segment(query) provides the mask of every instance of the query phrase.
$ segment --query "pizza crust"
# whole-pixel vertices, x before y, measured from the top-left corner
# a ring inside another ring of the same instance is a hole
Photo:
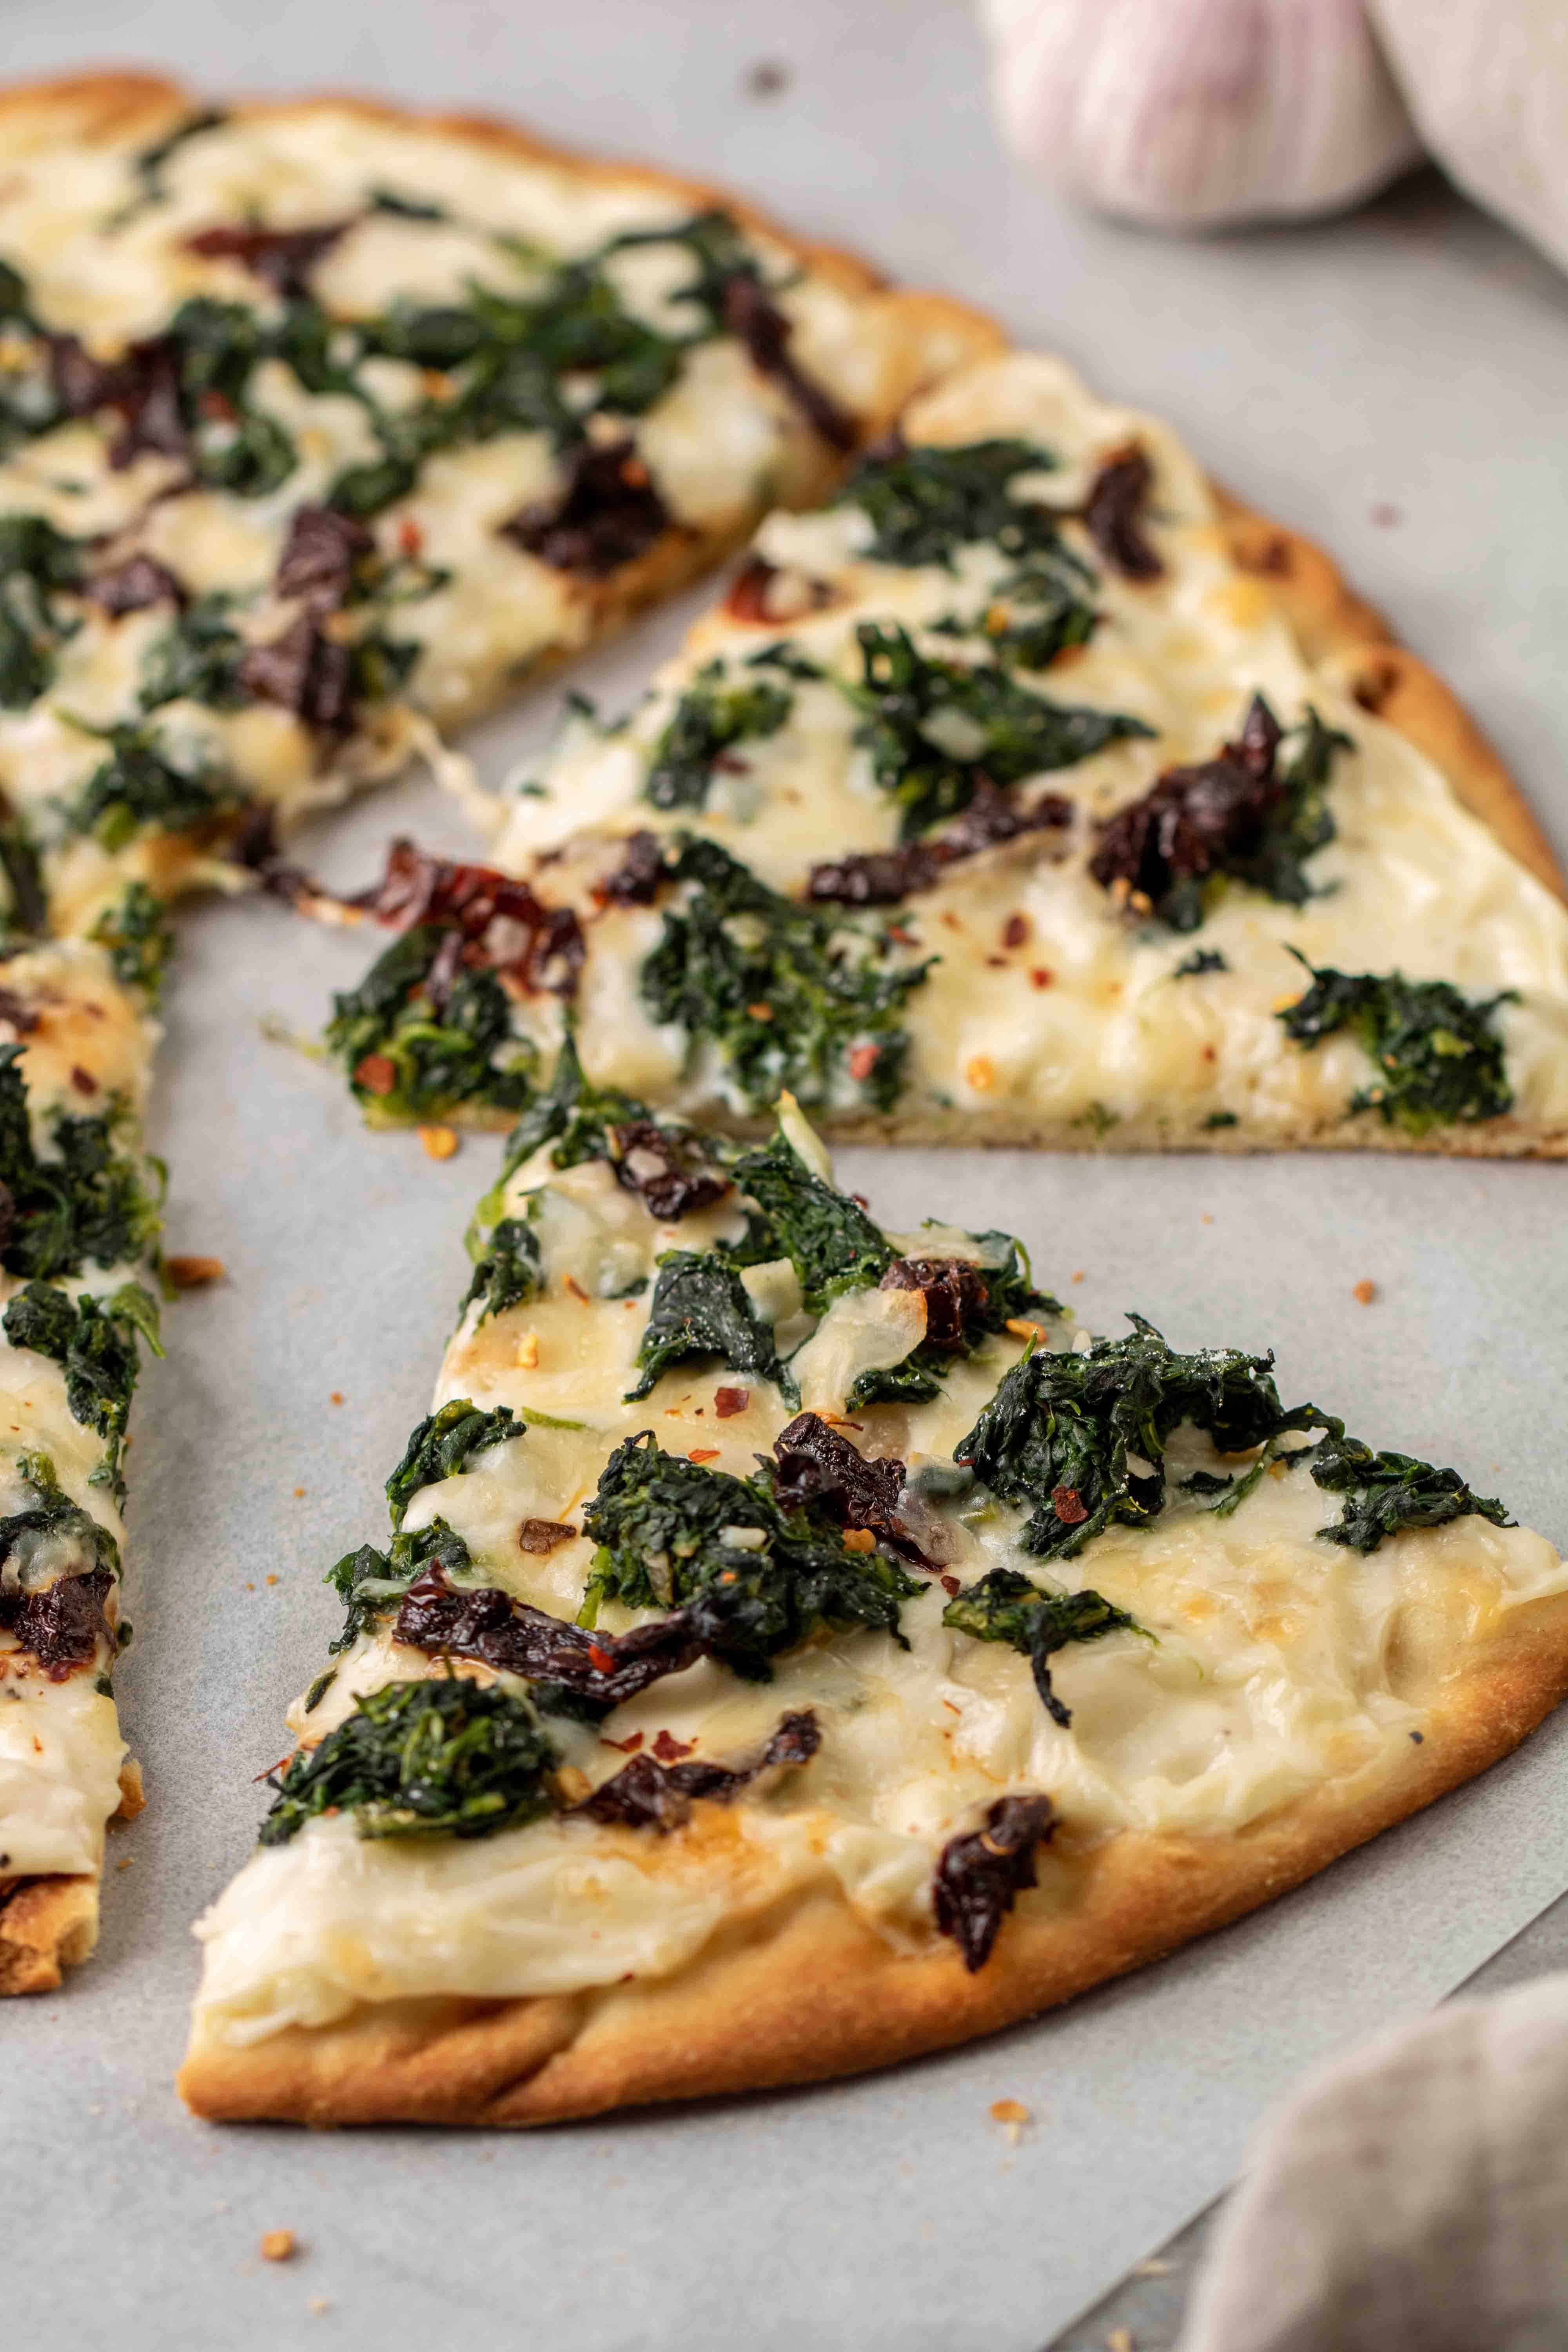
[[[83,1874],[0,1880],[0,1997],[54,1990],[60,1985],[64,1970],[86,1959],[96,1944],[99,1927],[99,1878]]]
[[[631,2104],[742,2092],[840,2075],[901,2062],[1020,2021],[1244,1916],[1500,1759],[1568,1693],[1568,1594],[1521,1607],[1438,1695],[1423,1735],[1385,1765],[1326,1785],[1236,1834],[1208,1838],[1125,1832],[1075,1853],[1068,1831],[1040,1854],[1040,1889],[1021,1898],[984,1969],[969,1976],[952,1945],[902,1957],[861,1923],[845,1898],[816,1891],[712,1939],[697,1960],[669,1979],[550,1999],[406,2000],[365,2006],[331,2028],[288,2030],[245,2048],[228,2044],[200,2014],[178,2086],[190,2107],[211,2120],[520,2125],[566,2120]]]

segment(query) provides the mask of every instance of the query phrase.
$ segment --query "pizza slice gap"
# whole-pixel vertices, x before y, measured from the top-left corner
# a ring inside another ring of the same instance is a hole
[[[725,596],[633,713],[613,725],[575,710],[553,759],[503,802],[489,869],[427,861],[405,843],[355,911],[397,934],[359,987],[340,994],[329,1035],[369,1117],[503,1120],[543,1087],[569,1024],[588,1075],[699,1118],[739,1127],[762,1118],[783,1084],[834,1134],[917,1141],[1231,1150],[1294,1145],[1558,1155],[1568,1139],[1568,917],[1555,860],[1519,794],[1451,697],[1345,588],[1325,557],[1215,491],[1166,427],[1093,397],[1058,361],[1016,353],[980,362],[920,400],[828,507],[768,520]]]
[[[134,882],[165,898],[194,886],[239,887],[274,861],[278,829],[423,755],[461,782],[467,766],[436,735],[514,693],[740,543],[770,505],[816,499],[918,387],[1003,340],[988,320],[941,298],[891,290],[866,264],[794,236],[730,198],[659,173],[571,157],[503,125],[329,99],[213,107],[161,79],[102,75],[0,91],[8,173],[0,196],[0,762],[13,920],[30,929],[89,933]]]
[[[942,1223],[894,1234],[836,1185],[820,1143],[791,1101],[767,1141],[745,1145],[576,1076],[521,1120],[470,1234],[471,1273],[432,1404],[386,1482],[391,1528],[329,1571],[347,1613],[330,1664],[298,1704],[258,1851],[198,1927],[205,1955],[182,2093],[210,2118],[518,2125],[849,2073],[959,2042],[1034,2013],[1265,1902],[1512,1748],[1568,1687],[1568,1571],[1552,1547],[1452,1471],[1363,1444],[1328,1412],[1282,1402],[1271,1357],[1228,1346],[1183,1352],[1138,1316],[1121,1338],[1094,1339],[1037,1287],[1019,1243]]]
[[[154,1034],[146,938],[133,944],[146,983],[122,983],[105,948],[78,941],[12,948],[0,963],[0,1995],[50,1991],[96,1942],[106,1824],[142,1809],[141,1779],[119,1728],[111,1676],[132,1631],[121,1609],[126,1427],[143,1346],[160,1353],[155,1278],[163,1171],[144,1154],[140,1130]]]

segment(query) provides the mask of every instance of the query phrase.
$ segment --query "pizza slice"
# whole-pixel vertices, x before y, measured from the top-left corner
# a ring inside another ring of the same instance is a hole
[[[205,1958],[182,2091],[211,2118],[517,2124],[848,2073],[958,2042],[1033,2013],[1263,1903],[1509,1750],[1568,1688],[1568,1570],[1552,1548],[1450,1470],[1371,1447],[1315,1405],[1283,1402],[1269,1358],[1236,1346],[1182,1351],[1137,1315],[1121,1338],[1094,1339],[1038,1287],[1017,1241],[941,1223],[891,1233],[834,1182],[819,1141],[787,1098],[771,1139],[742,1146],[584,1079],[569,1046],[474,1220],[471,1272],[432,1404],[385,1483],[391,1526],[329,1571],[347,1613],[330,1664],[289,1715],[298,1747],[277,1773],[258,1849],[199,1926]]]
[[[272,857],[274,829],[421,754],[445,758],[434,732],[490,706],[740,542],[770,505],[812,500],[919,385],[1002,340],[990,322],[938,298],[891,291],[862,263],[797,239],[727,198],[662,174],[568,157],[502,125],[329,99],[211,108],[166,81],[110,74],[0,92],[6,172],[0,192],[0,787],[7,808],[1,854],[13,921],[29,929],[89,933],[137,883],[164,898],[197,882],[236,887]]]
[[[151,1057],[150,967],[145,939],[123,945],[144,976],[129,986],[116,976],[105,949],[80,941],[13,949],[0,964],[0,1996],[51,1990],[96,1941],[106,1822],[141,1809],[141,1780],[119,1731],[112,1686],[113,1666],[131,1633],[120,1609],[125,1427],[143,1343],[158,1350],[158,1302],[151,1283],[163,1179],[140,1145],[140,1123]]]
[[[1227,1149],[1309,1144],[1510,1155],[1568,1149],[1568,914],[1554,858],[1517,791],[1450,695],[1345,588],[1325,557],[1216,492],[1163,425],[1094,397],[1056,360],[1020,354],[984,361],[926,395],[826,509],[769,519],[724,598],[631,715],[609,724],[578,709],[544,772],[526,771],[497,807],[490,869],[443,866],[400,844],[383,885],[348,910],[398,933],[360,987],[341,995],[329,1034],[370,1117],[506,1120],[548,1080],[569,1024],[589,1076],[700,1118],[743,1128],[786,1086],[836,1133],[910,1140]]]

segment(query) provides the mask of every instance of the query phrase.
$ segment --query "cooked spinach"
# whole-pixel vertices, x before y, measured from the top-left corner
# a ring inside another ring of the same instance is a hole
[[[842,1633],[866,1627],[887,1632],[899,1641],[900,1603],[925,1589],[886,1552],[847,1549],[844,1528],[826,1510],[780,1508],[768,1467],[744,1481],[661,1452],[649,1431],[617,1446],[584,1515],[584,1530],[598,1547],[579,1623],[593,1626],[602,1600],[688,1609],[693,1638],[738,1674],[752,1680],[771,1680],[770,1658],[798,1644],[820,1626]]]
[[[120,899],[103,910],[93,926],[90,937],[107,949],[114,974],[124,985],[138,988],[155,1004],[160,995],[164,971],[175,940],[167,908],[143,882],[135,879],[127,886]]]
[[[153,643],[145,660],[140,695],[142,709],[149,711],[175,699],[191,699],[225,711],[241,707],[252,698],[239,674],[248,648],[229,621],[233,600],[226,593],[216,592],[197,597],[174,615],[165,634]]]
[[[794,1266],[806,1307],[820,1314],[837,1296],[878,1283],[896,1256],[882,1231],[849,1195],[840,1192],[812,1171],[781,1131],[765,1145],[747,1151],[735,1163],[731,1173],[738,1188],[755,1201],[761,1213],[734,1255],[752,1264],[787,1256]]]
[[[874,1402],[922,1402],[939,1394],[954,1361],[972,1354],[986,1337],[1002,1333],[1010,1323],[1061,1314],[1060,1301],[1034,1288],[1026,1253],[1017,1239],[995,1231],[969,1236],[992,1253],[984,1262],[919,1258],[897,1261],[882,1276],[882,1285],[922,1289],[928,1301],[927,1336],[898,1364],[861,1373],[845,1402],[850,1413]]]
[[[30,1280],[6,1303],[0,1325],[13,1346],[32,1349],[58,1362],[64,1371],[67,1404],[74,1419],[95,1431],[104,1442],[104,1460],[92,1480],[109,1486],[118,1501],[124,1501],[124,1483],[119,1470],[125,1430],[139,1368],[138,1336],[160,1357],[158,1305],[140,1283],[127,1282],[107,1296],[85,1294],[74,1298],[45,1280]]]
[[[660,809],[704,808],[715,764],[742,741],[770,737],[786,722],[793,706],[793,695],[768,681],[726,682],[724,664],[717,659],[705,666],[681,698],[654,747],[642,796]]]
[[[856,628],[863,675],[842,689],[863,715],[853,740],[868,752],[874,780],[899,803],[901,839],[908,841],[969,807],[982,777],[996,787],[1006,788],[1031,775],[1076,764],[1123,738],[1153,734],[1146,723],[1127,715],[1058,704],[1022,686],[1006,667],[995,663],[967,664],[923,656],[900,624],[862,623]]]
[[[676,1365],[717,1356],[726,1369],[773,1382],[788,1403],[798,1403],[798,1392],[792,1374],[778,1357],[771,1327],[757,1312],[732,1259],[717,1254],[675,1250],[661,1255],[647,1324],[636,1362],[642,1377],[626,1393],[626,1402],[637,1401],[648,1395],[663,1374]]]
[[[333,1655],[347,1650],[362,1634],[374,1631],[380,1619],[402,1601],[414,1579],[428,1567],[437,1566],[448,1577],[461,1577],[472,1565],[471,1555],[463,1538],[438,1517],[426,1527],[415,1531],[398,1529],[385,1552],[367,1543],[342,1558],[329,1570],[323,1580],[335,1590],[345,1605],[345,1620],[340,1636],[328,1646]]]
[[[22,513],[0,517],[0,709],[26,709],[53,681],[58,648],[79,624],[56,606],[58,593],[79,587],[84,567],[80,546],[40,515]]]
[[[1116,1631],[1142,1631],[1134,1619],[1089,1589],[1075,1592],[1041,1589],[1020,1572],[998,1567],[952,1599],[942,1612],[942,1623],[983,1642],[1007,1643],[1029,1659],[1036,1685],[1047,1714],[1064,1729],[1071,1725],[1070,1712],[1054,1693],[1048,1662],[1053,1654],[1072,1643],[1095,1640]]]
[[[1501,1528],[1514,1524],[1500,1500],[1477,1496],[1458,1473],[1397,1452],[1377,1452],[1345,1434],[1342,1422],[1326,1416],[1328,1433],[1306,1457],[1314,1482],[1322,1489],[1346,1496],[1339,1521],[1320,1531],[1324,1539],[1369,1555],[1384,1537],[1407,1528],[1432,1528],[1473,1513]]]
[[[1189,1423],[1208,1433],[1222,1453],[1247,1452],[1287,1431],[1320,1427],[1323,1419],[1312,1406],[1283,1409],[1272,1375],[1272,1360],[1228,1348],[1178,1354],[1143,1318],[1132,1315],[1133,1333],[1121,1340],[1096,1339],[1086,1351],[1036,1350],[1008,1372],[972,1431],[955,1447],[955,1457],[1003,1499],[1031,1510],[1020,1539],[1026,1550],[1042,1557],[1071,1558],[1112,1523],[1147,1527],[1164,1506],[1164,1444],[1176,1426]],[[1130,1456],[1147,1466],[1134,1470]]]
[[[52,1128],[53,1157],[40,1157],[36,1148],[21,1066],[23,1047],[15,1044],[0,1046],[0,1265],[25,1280],[76,1276],[89,1259],[104,1268],[138,1262],[153,1248],[159,1229],[159,1202],[149,1192],[142,1167],[116,1149],[117,1111],[92,1118],[57,1112]]]
[[[16,1457],[16,1473],[36,1500],[0,1518],[0,1568],[10,1571],[5,1582],[24,1595],[44,1581],[106,1570],[116,1577],[121,1570],[118,1547],[110,1532],[63,1492],[51,1457],[30,1451]]]
[[[94,732],[101,735],[110,747],[108,755],[62,812],[70,830],[93,836],[110,854],[126,846],[143,827],[174,833],[195,830],[239,805],[243,797],[231,781],[203,764],[188,770],[176,765],[150,730],[123,722]]]
[[[169,191],[164,181],[165,167],[189,142],[226,123],[228,115],[217,110],[203,110],[185,119],[158,141],[137,152],[131,160],[131,169],[138,184],[135,198],[106,225],[111,229],[119,228],[142,208],[168,201]]]
[[[300,1748],[270,1786],[278,1792],[258,1834],[262,1846],[285,1844],[308,1821],[326,1813],[350,1813],[359,1837],[483,1836],[524,1824],[552,1810],[547,1777],[558,1758],[530,1702],[499,1686],[483,1687],[466,1676],[388,1684],[363,1696],[354,1711],[312,1748]]]
[[[942,564],[951,570],[959,547],[978,541],[994,541],[1011,556],[1026,557],[1058,549],[1059,516],[1046,505],[1015,497],[1010,488],[1016,476],[1055,469],[1056,458],[1044,448],[1018,440],[997,438],[956,446],[903,446],[867,457],[839,496],[839,503],[858,505],[870,520],[874,532],[866,551],[879,561],[906,566]]]
[[[355,989],[336,994],[325,1042],[345,1062],[354,1094],[372,1114],[393,1119],[435,1119],[464,1105],[516,1112],[530,1101],[532,1045],[513,1034],[510,1001],[494,971],[461,966],[448,982],[438,961],[450,933],[443,923],[412,925],[384,950]]]
[[[472,1455],[526,1433],[507,1405],[486,1412],[465,1398],[448,1402],[416,1425],[385,1486],[394,1528],[401,1527],[409,1504],[422,1488],[466,1473]]]
[[[910,993],[923,981],[930,965],[904,961],[887,929],[868,928],[837,911],[801,904],[774,893],[714,842],[687,839],[670,869],[671,879],[694,886],[682,907],[666,911],[662,937],[643,966],[639,993],[653,1019],[684,1028],[693,1045],[718,1048],[729,1084],[749,1109],[763,1109],[786,1087],[808,1107],[849,1097],[885,1111],[896,1101],[909,1041],[897,1018]]]
[[[480,1302],[479,1323],[533,1297],[541,1286],[542,1263],[538,1234],[526,1218],[503,1217],[484,1236],[470,1283],[459,1307],[460,1315],[476,1301]]]
[[[1175,966],[1172,974],[1173,978],[1205,976],[1212,973],[1228,971],[1230,967],[1223,952],[1216,950],[1201,949],[1193,951]]]
[[[1347,1115],[1374,1109],[1384,1121],[1417,1137],[1448,1122],[1471,1124],[1504,1115],[1512,1108],[1513,1095],[1507,1080],[1503,1044],[1491,1024],[1498,1006],[1517,1000],[1510,990],[1479,1002],[1468,999],[1446,981],[1408,981],[1401,974],[1347,974],[1331,968],[1316,968],[1299,957],[1310,976],[1310,989],[1278,1015],[1290,1038],[1310,1051],[1325,1038],[1347,1028],[1376,1066],[1378,1078],[1352,1096]]]
[[[561,1170],[592,1160],[613,1158],[612,1133],[618,1128],[649,1118],[647,1105],[617,1090],[593,1086],[584,1076],[574,1034],[568,1029],[557,1055],[549,1087],[531,1094],[507,1142],[500,1186],[547,1141],[554,1142],[551,1164]]]

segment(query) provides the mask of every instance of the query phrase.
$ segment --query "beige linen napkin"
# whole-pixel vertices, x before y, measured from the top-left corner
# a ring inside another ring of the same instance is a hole
[[[1414,2025],[1385,2035],[1312,2078],[1263,2127],[1198,2280],[1178,2352],[1563,2352],[1568,2346],[1568,1975],[1555,1975],[1489,2000],[1455,2003]]]

